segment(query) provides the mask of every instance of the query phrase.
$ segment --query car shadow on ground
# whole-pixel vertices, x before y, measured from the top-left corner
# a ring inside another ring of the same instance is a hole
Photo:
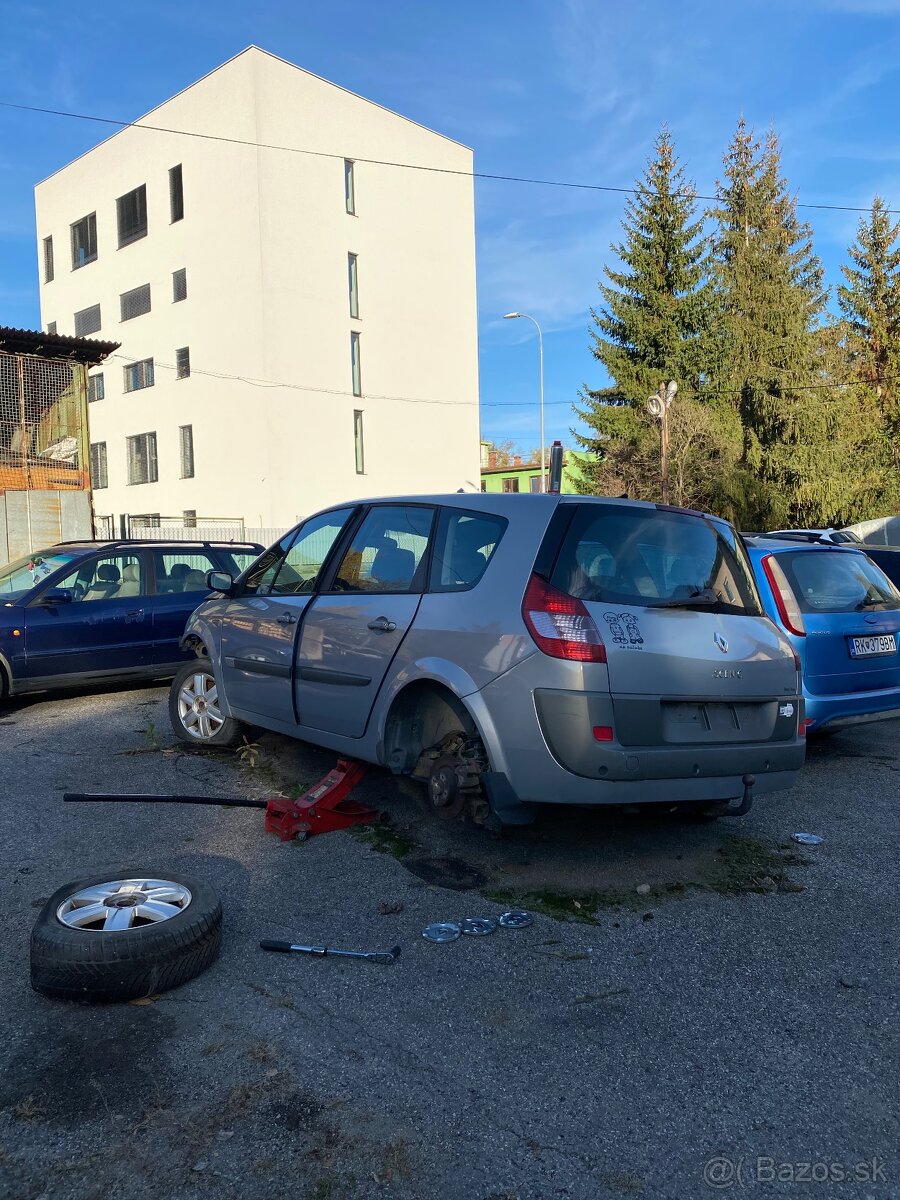
[[[409,871],[431,885],[461,891],[474,891],[499,902],[520,903],[551,913],[585,919],[603,907],[645,907],[701,890],[726,894],[745,892],[791,892],[804,890],[793,869],[805,863],[799,847],[788,839],[776,841],[762,833],[752,811],[747,817],[703,821],[678,812],[662,802],[635,810],[549,805],[539,809],[534,825],[505,829],[499,837],[463,818],[443,817],[429,805],[425,786],[371,766],[353,796],[383,815],[380,824],[355,829],[352,834],[378,851],[392,855]],[[260,768],[278,789],[295,795],[319,780],[334,766],[335,754],[268,733],[259,739]]]

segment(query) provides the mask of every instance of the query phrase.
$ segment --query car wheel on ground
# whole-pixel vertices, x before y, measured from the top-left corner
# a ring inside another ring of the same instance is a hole
[[[180,985],[197,976],[216,959],[221,944],[222,908],[218,896],[207,884],[166,872],[151,878],[141,871],[111,871],[68,883],[56,891],[45,904],[31,934],[31,987],[52,998],[102,1002],[124,1001],[153,995]]]
[[[243,723],[222,713],[218,699],[218,686],[209,660],[199,658],[182,666],[174,677],[170,690],[169,701],[170,720],[176,736],[186,744],[229,747],[237,745],[247,730]]]

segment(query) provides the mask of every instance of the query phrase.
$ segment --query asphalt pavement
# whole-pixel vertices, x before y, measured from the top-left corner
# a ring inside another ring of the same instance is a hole
[[[381,772],[371,772],[361,796],[393,816],[393,826],[372,836],[340,832],[289,845],[263,832],[262,814],[247,809],[62,805],[63,790],[261,794],[274,772],[305,785],[332,765],[328,755],[266,737],[258,764],[173,751],[162,687],[7,702],[0,707],[0,1013],[0,1196],[24,1200],[264,1200],[348,1200],[377,1196],[479,1200],[691,1199],[714,1194],[900,1198],[898,1006],[898,722],[862,728],[811,747],[807,769],[792,792],[760,799],[747,817],[709,824],[559,811],[529,831],[499,840],[422,816],[415,797]],[[66,880],[104,871],[164,876],[168,870],[205,879],[219,891],[226,909],[221,959],[198,979],[149,1003],[86,1007],[45,999],[28,986],[28,938],[39,904]],[[540,910],[532,927],[435,947],[419,935],[427,922],[501,912],[498,896],[532,899]],[[267,954],[257,948],[263,936],[372,949],[402,944],[394,966]],[[796,830],[824,837],[797,861]]]

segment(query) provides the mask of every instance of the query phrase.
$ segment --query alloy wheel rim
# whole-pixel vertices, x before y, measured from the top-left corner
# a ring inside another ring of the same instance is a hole
[[[182,683],[178,697],[178,708],[179,718],[184,729],[190,736],[199,740],[208,740],[215,736],[223,726],[225,719],[219,707],[216,682],[213,676],[204,672],[196,672]]]
[[[121,932],[150,925],[156,925],[177,916],[187,908],[192,898],[190,890],[184,885],[173,881],[143,878],[129,878],[95,884],[80,890],[65,898],[57,909],[57,918],[68,927],[93,932]]]

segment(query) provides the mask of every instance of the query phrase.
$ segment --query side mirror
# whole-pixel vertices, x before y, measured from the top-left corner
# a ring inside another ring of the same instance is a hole
[[[231,576],[224,572],[216,571],[209,571],[206,576],[206,584],[208,589],[222,593],[227,596],[233,595],[234,591],[234,581]]]
[[[53,606],[70,604],[73,598],[72,594],[69,590],[60,588],[51,588],[40,597],[37,602],[37,606]]]

